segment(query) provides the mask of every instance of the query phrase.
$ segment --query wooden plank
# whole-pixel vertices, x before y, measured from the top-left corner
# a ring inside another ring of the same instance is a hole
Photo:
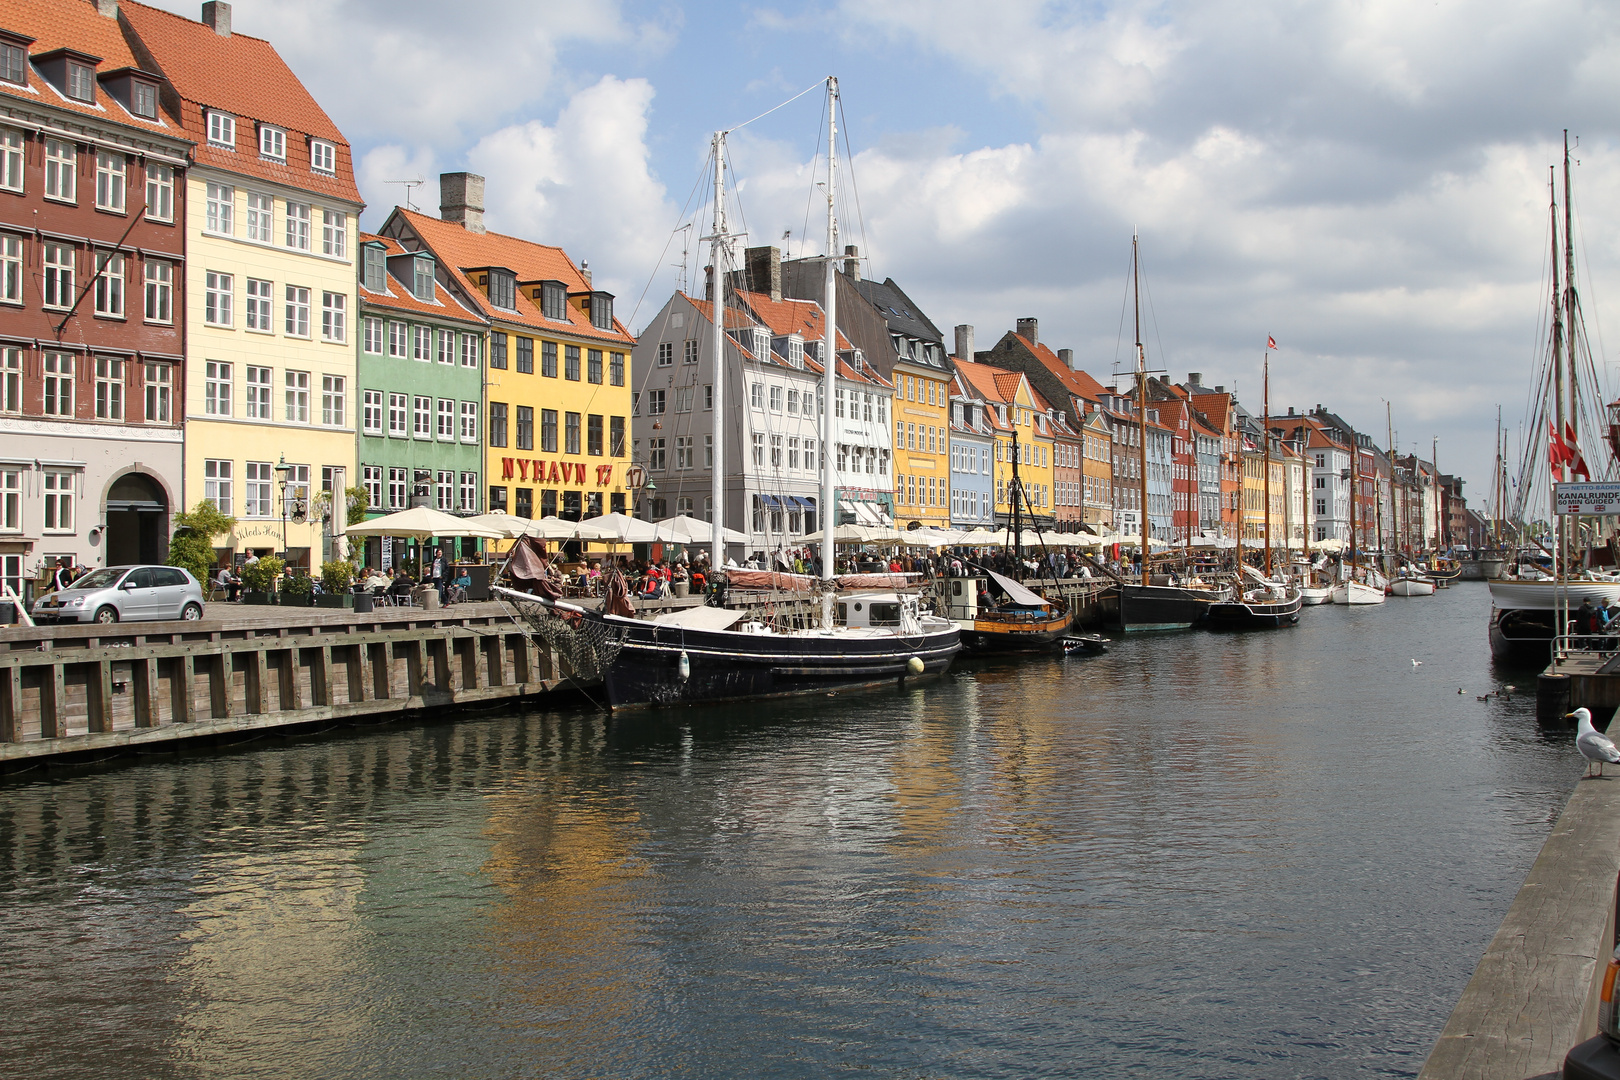
[[[277,649],[275,653],[278,669],[278,706],[283,711],[297,711],[303,708],[303,697],[299,667],[300,658],[298,647]]]
[[[333,691],[334,687],[332,645],[326,644],[311,650],[312,665],[310,670],[311,706],[333,706]]]
[[[255,715],[270,712],[266,682],[267,670],[267,660],[265,651],[261,649],[254,649],[241,654],[244,661],[244,706],[246,714]]]
[[[475,690],[482,689],[484,685],[480,662],[480,639],[474,635],[452,639],[452,643],[457,653],[460,666],[460,689],[465,690]]]
[[[232,699],[231,689],[232,657],[228,651],[208,657],[207,674],[209,688],[210,714],[212,718],[227,718],[231,715]]]
[[[175,723],[192,723],[197,721],[198,717],[195,689],[195,657],[188,653],[172,658],[171,665],[172,718]]]
[[[65,662],[52,662],[42,678],[41,689],[40,727],[42,739],[54,739],[66,736],[65,713],[67,702],[64,674]]]
[[[506,685],[505,656],[505,645],[502,634],[491,634],[477,640],[481,650],[487,686],[492,688]]]
[[[113,730],[112,662],[104,659],[94,663],[87,673],[86,701],[87,705],[87,730],[93,733],[106,732]]]
[[[0,671],[0,742],[22,742],[23,693],[22,688],[21,669],[16,667]]]
[[[140,728],[153,728],[161,724],[161,699],[159,689],[158,660],[148,657],[132,662],[132,687],[135,727]]]
[[[365,702],[371,698],[372,680],[370,646],[362,641],[348,646],[347,671],[348,680],[347,697],[350,703]]]
[[[446,637],[433,637],[425,643],[431,663],[431,687],[444,693],[450,693],[454,690],[451,679],[451,640]]]
[[[420,697],[423,692],[426,675],[426,660],[423,640],[418,636],[402,643],[402,648],[406,661],[406,693],[408,697]]]
[[[391,700],[394,696],[395,676],[394,678],[395,650],[391,643],[385,641],[377,643],[368,643],[365,648],[378,650],[379,659],[373,664],[375,700]]]

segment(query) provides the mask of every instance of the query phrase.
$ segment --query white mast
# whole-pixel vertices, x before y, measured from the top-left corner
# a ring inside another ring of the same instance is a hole
[[[834,536],[836,517],[833,463],[835,451],[834,405],[836,389],[836,355],[837,351],[836,302],[838,234],[835,206],[836,172],[836,109],[838,98],[837,77],[828,77],[828,133],[827,226],[823,349],[822,362],[824,367],[822,421],[820,520],[822,531],[821,555],[823,583],[831,582],[834,575]],[[823,628],[832,629],[832,591],[828,588],[823,591]]]
[[[724,164],[725,132],[716,132],[713,137],[714,173],[714,210],[711,243],[712,303],[714,327],[712,355],[713,410],[711,414],[713,453],[711,485],[713,510],[711,549],[711,576],[725,567],[725,504],[724,421],[725,349],[724,258],[726,251],[723,178]]]

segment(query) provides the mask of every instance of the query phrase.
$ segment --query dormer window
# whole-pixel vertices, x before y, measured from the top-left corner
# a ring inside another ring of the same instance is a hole
[[[799,335],[788,335],[787,344],[787,359],[790,365],[796,368],[802,369],[804,365],[804,341]]]
[[[0,42],[0,79],[14,84],[27,85],[27,61],[26,52],[23,46],[9,42]]]
[[[488,298],[493,305],[504,310],[515,310],[516,282],[515,274],[510,271],[501,269],[490,269],[488,276]]]
[[[372,293],[381,293],[385,291],[385,249],[382,244],[370,243],[363,246],[363,284]]]
[[[207,142],[212,146],[234,150],[236,145],[235,119],[232,115],[211,110],[207,115]]]
[[[283,129],[261,124],[259,128],[259,146],[261,157],[284,163],[286,159],[286,133]]]
[[[417,299],[425,302],[434,300],[434,288],[435,280],[434,263],[431,258],[419,256],[413,260],[413,279],[412,292]]]
[[[95,73],[93,66],[75,61],[69,60],[67,64],[67,78],[66,93],[68,97],[81,102],[94,103]]]
[[[536,291],[541,302],[541,314],[548,319],[560,321],[567,321],[567,292],[565,284],[559,281],[544,281]]]
[[[328,175],[335,175],[335,144],[322,140],[311,140],[310,147],[311,168],[312,172]]]
[[[614,329],[613,314],[613,296],[605,292],[594,292],[589,295],[590,313],[592,325],[599,329],[610,331]]]
[[[137,80],[130,80],[130,111],[135,115],[154,120],[157,115],[157,89],[155,85]]]
[[[770,355],[770,335],[768,330],[756,327],[752,330],[750,349],[756,359],[764,359]]]

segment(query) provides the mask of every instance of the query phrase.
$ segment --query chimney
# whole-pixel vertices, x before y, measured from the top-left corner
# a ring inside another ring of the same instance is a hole
[[[1060,349],[1057,354],[1060,361],[1065,367],[1071,370],[1077,370],[1072,349]]]
[[[1223,385],[1218,385],[1213,389],[1217,393],[1225,393],[1227,388]]]
[[[232,12],[231,5],[223,0],[208,0],[202,4],[201,22],[214,30],[217,35],[229,38],[232,34]],[[102,6],[98,0],[98,10]]]
[[[955,356],[957,360],[969,362],[974,361],[975,345],[975,335],[974,326],[970,324],[961,324],[956,326],[954,331],[955,345]]]
[[[774,246],[760,246],[746,249],[744,255],[745,278],[748,288],[755,291],[768,293],[772,301],[779,302],[782,298],[781,250]]]
[[[852,281],[857,282],[861,280],[858,246],[854,245],[845,245],[844,273]]]
[[[1017,333],[1028,340],[1031,346],[1039,345],[1038,332],[1038,320],[1034,317],[1025,317],[1017,319]]]
[[[487,231],[483,222],[485,177],[467,172],[441,173],[440,182],[440,203],[441,219],[447,222],[461,223],[468,232],[483,234]]]
[[[592,273],[589,266],[588,260],[581,260],[580,267],[580,273],[587,287],[592,287],[593,283]]]
[[[1188,375],[1188,384],[1192,387],[1202,388],[1201,373],[1191,371]]]
[[[116,18],[118,14],[118,0],[95,0],[95,4],[98,14],[107,17]]]

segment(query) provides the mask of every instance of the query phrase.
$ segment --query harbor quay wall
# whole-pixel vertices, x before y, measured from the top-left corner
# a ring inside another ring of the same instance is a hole
[[[1420,1073],[1419,1080],[1523,1080],[1561,1075],[1564,1056],[1572,1047],[1597,1034],[1597,1011],[1603,973],[1616,944],[1616,915],[1620,892],[1620,776],[1580,781],[1480,961]]]

